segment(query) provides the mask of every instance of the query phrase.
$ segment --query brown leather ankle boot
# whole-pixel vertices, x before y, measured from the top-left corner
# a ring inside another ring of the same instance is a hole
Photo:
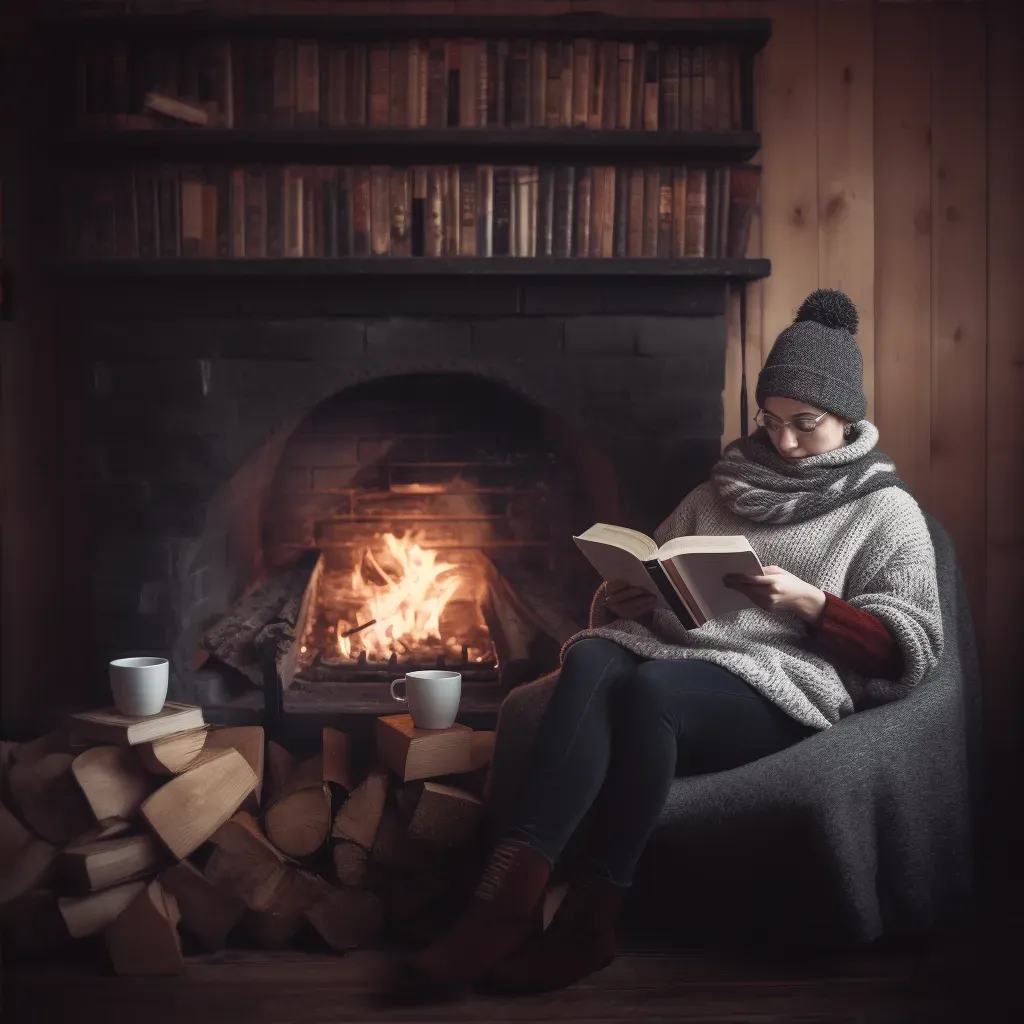
[[[506,995],[543,993],[566,987],[611,963],[616,953],[614,923],[628,889],[589,874],[571,884],[548,929],[519,953],[510,955],[484,977],[478,987],[481,991]]]
[[[545,855],[530,844],[513,840],[503,840],[494,850],[467,909],[448,932],[426,948],[406,959],[406,968],[412,977],[407,980],[436,992],[450,991],[477,981],[503,959],[517,950],[536,934],[538,906],[542,900],[551,872],[551,865]]]

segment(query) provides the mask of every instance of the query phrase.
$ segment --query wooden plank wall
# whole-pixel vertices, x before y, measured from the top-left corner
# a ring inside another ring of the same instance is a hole
[[[748,357],[750,405],[756,368],[805,295],[815,287],[839,287],[849,292],[859,307],[870,417],[880,428],[882,446],[895,460],[923,506],[951,531],[964,570],[983,662],[983,683],[990,752],[1003,772],[1018,764],[1023,711],[1014,630],[1024,599],[1024,287],[1024,213],[1020,184],[1024,179],[1020,121],[1024,100],[1024,42],[1016,3],[768,0],[755,4],[705,3],[704,13],[760,14],[773,20],[773,34],[758,71],[764,183],[758,252],[774,260],[772,277],[761,286],[760,323],[749,322],[749,338],[761,337],[761,349]],[[723,443],[738,435],[738,317],[733,317]]]

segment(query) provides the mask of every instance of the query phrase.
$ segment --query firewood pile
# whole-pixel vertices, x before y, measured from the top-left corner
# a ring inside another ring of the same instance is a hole
[[[184,969],[183,951],[213,951],[234,945],[276,948],[310,941],[340,952],[389,939],[427,941],[466,897],[483,828],[486,780],[495,735],[456,724],[447,730],[416,730],[407,715],[377,719],[374,758],[364,778],[352,775],[349,735],[325,727],[319,753],[300,758],[265,738],[262,727],[215,727],[203,722],[201,709],[168,703],[159,717],[129,720],[110,709],[73,716],[63,728],[25,744],[0,743],[0,931],[4,952],[39,954],[91,936],[102,940],[118,974],[176,974]]]

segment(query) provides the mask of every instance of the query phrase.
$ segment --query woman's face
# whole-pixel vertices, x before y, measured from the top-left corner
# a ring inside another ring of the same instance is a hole
[[[820,409],[809,404],[785,397],[771,397],[765,399],[762,416],[766,433],[781,456],[785,458],[797,459],[820,454],[837,449],[845,443],[844,431],[845,421],[831,413],[825,413]],[[817,426],[810,432],[801,431],[795,424],[809,425],[818,418]]]

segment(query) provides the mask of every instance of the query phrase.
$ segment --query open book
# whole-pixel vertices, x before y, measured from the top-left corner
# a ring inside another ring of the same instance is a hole
[[[627,528],[598,523],[573,540],[606,581],[623,581],[643,588],[659,597],[659,606],[673,611],[685,628],[692,629],[727,613],[757,606],[745,595],[724,585],[722,577],[731,573],[763,575],[763,565],[744,536],[689,536],[672,539],[660,547],[645,534]]]

